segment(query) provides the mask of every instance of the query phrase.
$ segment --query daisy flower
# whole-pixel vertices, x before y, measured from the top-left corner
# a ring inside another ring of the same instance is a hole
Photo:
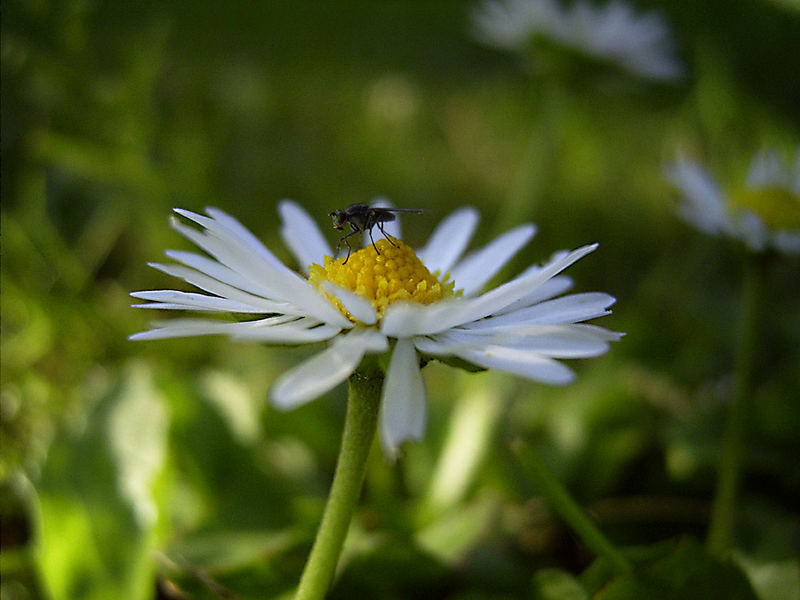
[[[682,195],[683,201],[679,207],[679,215],[690,224],[707,233],[726,236],[743,242],[752,252],[762,252],[772,248],[786,254],[800,255],[800,147],[792,165],[786,164],[774,149],[759,153],[753,158],[743,186],[726,192],[722,191],[713,177],[701,166],[692,160],[682,157],[667,168],[666,176]]]
[[[612,64],[637,76],[657,80],[672,80],[681,76],[682,70],[673,53],[669,28],[655,12],[637,16],[628,4],[615,0],[604,6],[597,6],[588,2],[578,1],[566,8],[556,0],[487,0],[472,14],[477,37],[485,43],[508,50],[525,51],[537,43],[552,43],[570,52],[576,52],[592,60]]]
[[[483,292],[484,286],[536,232],[531,223],[512,229],[482,248],[463,255],[478,222],[477,210],[465,208],[453,212],[436,228],[427,244],[416,253],[402,241],[397,221],[384,224],[390,239],[376,240],[374,248],[367,235],[364,247],[345,258],[334,259],[327,241],[308,213],[292,200],[279,203],[283,238],[303,269],[300,274],[287,267],[238,221],[215,207],[206,209],[207,216],[180,209],[174,211],[184,219],[173,218],[172,227],[208,254],[167,250],[173,264],[152,263],[153,267],[199,288],[203,293],[166,290],[134,292],[132,296],[149,302],[135,307],[247,315],[247,319],[235,322],[205,318],[183,318],[154,323],[151,329],[130,337],[139,340],[219,334],[235,339],[280,344],[328,343],[327,348],[280,376],[271,389],[271,401],[280,409],[292,409],[320,396],[351,376],[366,355],[389,355],[381,402],[380,430],[383,447],[390,456],[404,440],[422,438],[426,421],[426,394],[420,366],[430,359],[465,361],[481,369],[499,369],[535,381],[557,385],[571,382],[575,374],[557,359],[593,357],[603,354],[622,335],[583,322],[608,314],[614,298],[604,293],[563,294],[572,282],[558,273],[598,247],[594,244],[558,254],[542,266],[533,266],[501,286]]]

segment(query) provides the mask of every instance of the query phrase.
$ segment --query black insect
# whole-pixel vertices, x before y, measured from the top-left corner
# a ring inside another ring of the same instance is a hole
[[[396,246],[389,235],[385,232],[383,224],[390,221],[395,221],[397,212],[420,213],[427,212],[423,209],[375,207],[362,204],[353,204],[342,210],[336,210],[328,213],[332,219],[334,228],[342,231],[347,223],[352,230],[340,238],[336,250],[337,255],[342,242],[348,246],[348,254],[343,264],[345,264],[349,258],[352,248],[347,238],[357,233],[367,231],[376,253],[380,254],[372,236],[372,228],[377,225],[379,230],[392,245]]]

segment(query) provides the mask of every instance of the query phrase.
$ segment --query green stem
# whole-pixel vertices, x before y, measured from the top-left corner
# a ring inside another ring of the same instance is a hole
[[[296,600],[318,600],[323,598],[329,589],[355,507],[358,501],[366,469],[366,462],[376,431],[384,374],[376,365],[370,365],[366,369],[363,364],[349,379],[349,398],[341,446],[333,481],[324,513],[312,550],[305,567],[295,596]]]
[[[758,256],[750,255],[747,260],[743,279],[741,317],[735,368],[735,380],[734,395],[728,410],[727,420],[723,437],[715,495],[712,506],[707,542],[708,551],[719,556],[724,555],[731,546],[736,515],[736,507],[742,468],[748,416],[752,391],[753,367],[757,346],[757,336],[763,273],[763,266]]]
[[[633,567],[629,560],[623,555],[601,531],[593,521],[571,496],[563,485],[559,481],[535,449],[530,445],[520,442],[514,445],[514,450],[527,473],[532,476],[538,489],[545,497],[550,505],[570,527],[595,554],[607,560],[614,570],[621,574],[631,571]]]

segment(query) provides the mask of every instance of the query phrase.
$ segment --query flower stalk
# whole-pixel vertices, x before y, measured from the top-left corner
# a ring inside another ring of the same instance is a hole
[[[519,442],[514,445],[513,449],[525,470],[533,479],[538,489],[547,500],[549,504],[569,526],[596,555],[605,559],[617,573],[622,574],[634,569],[631,563],[602,532],[559,481],[533,446]]]
[[[735,374],[734,395],[728,409],[727,420],[723,436],[721,454],[706,546],[710,552],[719,556],[726,554],[732,543],[736,516],[736,507],[740,484],[750,402],[753,390],[753,369],[758,337],[758,326],[764,271],[763,256],[747,254],[742,286],[740,326],[735,363]]]
[[[296,593],[295,600],[318,600],[324,598],[331,584],[352,516],[358,501],[366,469],[367,458],[376,432],[384,374],[373,360],[365,360],[349,379],[349,397],[341,445],[333,482],[320,526]]]

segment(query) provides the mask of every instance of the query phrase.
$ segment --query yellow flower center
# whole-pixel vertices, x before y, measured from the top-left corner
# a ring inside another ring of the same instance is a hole
[[[376,242],[377,252],[371,245],[351,253],[350,257],[336,260],[329,256],[324,257],[324,266],[311,264],[309,280],[318,288],[326,281],[356,293],[372,302],[380,320],[389,304],[402,301],[430,304],[454,295],[454,282],[448,282],[446,277],[441,281],[427,269],[411,248],[396,238],[392,238],[394,245],[384,238]],[[326,296],[351,320],[356,321],[336,298],[326,292]]]
[[[742,211],[747,210],[753,212],[761,218],[765,225],[773,229],[786,230],[800,230],[800,198],[790,190],[775,186],[758,188],[742,188],[731,194],[731,203],[734,210]]]

